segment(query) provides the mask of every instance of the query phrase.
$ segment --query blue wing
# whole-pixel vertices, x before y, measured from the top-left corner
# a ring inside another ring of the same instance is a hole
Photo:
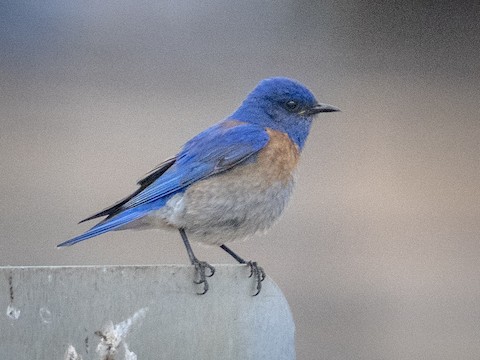
[[[225,121],[208,129],[186,143],[178,155],[174,165],[141,192],[125,203],[124,208],[130,208],[153,201],[179,191],[191,184],[205,178],[222,172],[245,160],[260,150],[267,144],[269,137],[265,129],[255,125],[235,122],[236,126],[231,126]]]
[[[172,194],[182,191],[192,183],[227,170],[253,156],[268,143],[269,137],[264,128],[255,125],[229,120],[215,125],[201,133],[185,144],[177,156],[163,163],[139,181],[140,188],[131,195],[112,206],[84,220],[86,221],[97,217],[109,215],[107,218],[83,234],[67,241],[57,246],[68,246],[95,236],[117,229],[130,222],[146,215],[150,210],[161,208]]]

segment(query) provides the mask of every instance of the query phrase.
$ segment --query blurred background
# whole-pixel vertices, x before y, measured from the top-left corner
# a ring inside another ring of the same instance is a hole
[[[268,234],[231,246],[243,256],[257,260],[284,291],[297,322],[297,359],[478,359],[480,352],[480,10],[479,2],[421,1],[403,2],[307,1],[245,2],[233,1],[45,1],[1,1],[0,6],[0,265],[45,265],[189,263],[178,233],[154,231],[111,233],[58,252],[55,245],[86,230],[90,225],[76,222],[109,205],[135,189],[135,181],[168,156],[175,154],[184,142],[208,126],[230,114],[261,78],[280,75],[295,78],[308,86],[320,101],[338,106],[343,112],[319,116],[309,137],[298,172],[298,186],[284,217]],[[212,263],[233,262],[222,250],[196,246],[197,256]]]

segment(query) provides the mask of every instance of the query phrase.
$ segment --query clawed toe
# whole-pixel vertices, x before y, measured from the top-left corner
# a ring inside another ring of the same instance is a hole
[[[257,296],[260,292],[262,288],[262,283],[264,280],[266,276],[265,272],[262,267],[258,266],[257,262],[249,261],[248,260],[247,264],[250,268],[250,273],[249,277],[254,277],[256,281],[256,293],[252,296]]]
[[[194,263],[196,278],[193,282],[198,285],[203,284],[203,291],[201,292],[197,292],[198,295],[204,295],[209,289],[209,285],[207,279],[207,277],[211,277],[213,276],[215,272],[215,268],[211,265],[204,261],[200,261],[196,260]],[[206,270],[206,268],[207,270],[208,268],[209,272],[208,275]]]

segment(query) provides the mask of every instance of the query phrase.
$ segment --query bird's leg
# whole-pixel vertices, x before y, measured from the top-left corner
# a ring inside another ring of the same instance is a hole
[[[228,247],[226,245],[222,244],[220,247],[241,264],[247,264],[250,268],[250,273],[249,277],[255,276],[256,282],[256,288],[257,292],[252,296],[256,296],[260,293],[262,286],[262,281],[265,279],[266,275],[262,267],[258,266],[257,262],[251,261],[246,261],[234,252]]]
[[[194,254],[186,234],[184,229],[179,229],[179,231],[185,246],[192,265],[194,265],[196,274],[196,278],[199,280],[194,280],[194,284],[203,284],[203,292],[197,293],[198,295],[202,295],[206,293],[209,289],[209,285],[206,278],[213,276],[215,272],[215,268],[211,265],[204,261],[199,261]],[[208,275],[206,269],[210,270]]]

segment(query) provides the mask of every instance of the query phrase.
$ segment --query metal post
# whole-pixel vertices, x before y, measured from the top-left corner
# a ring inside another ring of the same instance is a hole
[[[193,282],[194,266],[157,266],[14,267],[0,267],[0,321],[0,358],[7,360],[31,359],[108,360],[162,359],[175,360],[255,359],[290,360],[295,358],[294,339],[294,325],[288,304],[280,290],[269,277],[263,283],[262,292],[254,298],[255,282],[249,276],[250,268],[244,265],[215,265],[217,271],[209,281],[211,287],[207,294],[199,296],[197,286]]]

